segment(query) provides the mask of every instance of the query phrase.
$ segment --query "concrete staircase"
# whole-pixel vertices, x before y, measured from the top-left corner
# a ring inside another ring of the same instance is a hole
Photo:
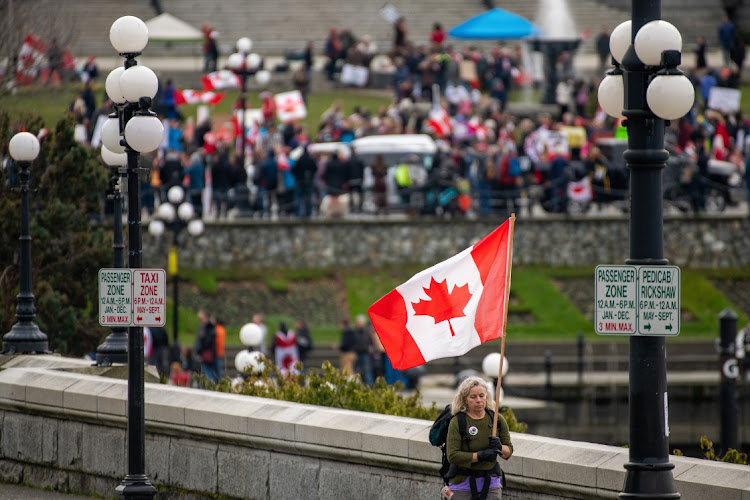
[[[248,35],[254,42],[253,50],[263,55],[282,55],[285,51],[302,49],[308,40],[314,41],[315,54],[321,54],[330,28],[349,29],[357,36],[370,35],[383,53],[392,46],[393,27],[379,15],[383,3],[364,0],[330,0],[326,2],[306,2],[299,0],[160,0],[162,8],[198,28],[207,20],[220,32],[219,41],[221,54],[231,54],[235,40]],[[114,20],[123,15],[135,15],[146,21],[156,15],[149,0],[98,0],[95,8],[86,0],[67,0],[65,12],[75,18],[75,37],[71,44],[75,55],[95,54],[101,56],[114,55],[108,37],[109,28]],[[452,0],[396,0],[391,2],[407,19],[410,39],[418,44],[427,43],[432,24],[440,21],[446,30],[485,10],[483,2],[479,0],[456,2]],[[698,34],[706,35],[711,49],[717,48],[716,29],[723,16],[720,0],[662,0],[662,15],[681,30],[686,49],[692,47]],[[579,52],[593,52],[596,35],[603,26],[610,31],[620,23],[630,18],[632,0],[568,0],[567,5],[575,24],[575,31],[580,34],[588,31],[591,35],[580,47]],[[179,43],[151,42],[146,50],[150,56],[201,57],[201,44],[197,42]],[[495,0],[495,5],[536,22],[540,19],[541,0]],[[470,44],[489,46],[497,43],[452,39],[456,46]],[[47,0],[32,0],[44,8],[61,9]]]
[[[219,42],[222,53],[230,53],[233,44],[239,37],[248,36],[254,41],[254,50],[264,55],[281,54],[287,50],[300,50],[309,39],[314,42],[316,52],[321,54],[329,28],[349,29],[357,36],[370,35],[382,51],[388,50],[392,44],[393,28],[379,14],[382,3],[363,0],[330,0],[326,2],[303,2],[299,0],[160,0],[164,10],[197,27],[209,20],[220,33]],[[113,52],[108,39],[109,27],[114,20],[123,15],[135,15],[146,21],[155,15],[149,0],[98,0],[94,10],[88,0],[66,0],[66,10],[76,13],[76,37],[72,45],[75,54],[109,55]],[[418,44],[427,43],[432,24],[440,21],[446,30],[485,10],[481,0],[458,2],[450,0],[398,0],[391,3],[407,18],[409,38]],[[567,2],[579,33],[588,29],[594,34],[603,26],[612,28],[629,16],[626,10],[610,7],[597,0],[577,0]],[[200,54],[200,44],[192,42],[180,44],[151,43],[147,49],[149,54],[182,56]],[[496,5],[534,21],[538,18],[539,0],[497,0]],[[455,45],[464,45],[473,41],[454,40]],[[580,50],[590,50],[590,39]]]

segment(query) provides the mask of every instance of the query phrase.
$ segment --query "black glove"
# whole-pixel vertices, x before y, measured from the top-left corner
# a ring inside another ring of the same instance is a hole
[[[496,461],[497,454],[499,453],[499,450],[490,448],[477,452],[477,460],[481,462],[491,462]]]
[[[492,449],[496,449],[500,450],[502,446],[501,441],[500,443],[500,438],[496,436],[491,436],[489,439],[489,445],[488,447]]]

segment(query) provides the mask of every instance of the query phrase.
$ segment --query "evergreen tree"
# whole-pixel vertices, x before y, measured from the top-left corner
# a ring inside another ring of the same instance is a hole
[[[108,173],[94,151],[75,142],[73,124],[69,119],[63,119],[40,140],[40,155],[31,165],[30,202],[30,232],[32,240],[32,291],[35,297],[36,315],[35,322],[48,337],[50,350],[76,356],[95,351],[108,331],[98,324],[98,269],[112,265],[112,233],[109,225],[101,225],[103,197],[108,185]],[[12,125],[6,113],[0,113],[0,134],[6,166],[0,175],[0,181],[4,192],[0,197],[0,232],[3,240],[0,246],[0,325],[0,335],[7,333],[16,322],[15,313],[16,297],[19,287],[20,196],[9,191],[15,183],[12,161],[7,154],[7,143],[13,135],[23,129],[37,135],[41,129],[41,119],[24,117]]]

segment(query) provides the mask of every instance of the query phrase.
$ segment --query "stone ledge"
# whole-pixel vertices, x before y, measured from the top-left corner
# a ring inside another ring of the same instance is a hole
[[[399,471],[429,476],[436,475],[440,454],[427,440],[431,422],[421,420],[314,406],[273,400],[146,383],[147,468],[164,484],[191,489],[208,478],[186,477],[168,463],[189,449],[186,440],[194,442],[220,462],[248,453],[258,458],[269,452],[280,457],[305,457],[379,470]],[[36,357],[33,367],[13,367],[0,370],[0,408],[3,420],[2,459],[16,460],[44,468],[53,463],[64,469],[115,477],[124,465],[125,435],[123,427],[127,406],[127,382],[44,367],[43,357]],[[626,476],[623,465],[629,458],[626,449],[595,444],[513,433],[514,457],[502,465],[508,476],[509,488],[562,497],[587,498],[616,498]],[[730,498],[750,500],[750,477],[747,467],[682,457],[671,457],[676,487],[684,500],[712,498]],[[68,450],[64,454],[40,445],[39,439],[54,443],[77,428],[75,422],[93,422],[95,428],[85,425],[61,442]],[[115,446],[105,453],[98,444],[104,438]],[[212,481],[207,494],[221,492]],[[34,446],[34,450],[21,449],[25,442]],[[27,438],[30,431],[36,436],[32,444]]]

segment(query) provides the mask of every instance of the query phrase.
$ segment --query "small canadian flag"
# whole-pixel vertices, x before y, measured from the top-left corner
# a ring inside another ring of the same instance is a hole
[[[368,311],[374,328],[394,369],[407,369],[437,358],[460,356],[482,343],[504,336],[510,283],[514,216],[470,248],[417,274],[373,304]]]
[[[185,104],[200,104],[198,103],[216,105],[222,100],[226,93],[221,92],[205,91],[205,92],[188,89],[178,90],[175,91],[175,102],[177,106]]]
[[[229,88],[239,88],[241,85],[240,77],[231,71],[227,70],[221,70],[201,76],[201,81],[204,91],[221,90]]]

